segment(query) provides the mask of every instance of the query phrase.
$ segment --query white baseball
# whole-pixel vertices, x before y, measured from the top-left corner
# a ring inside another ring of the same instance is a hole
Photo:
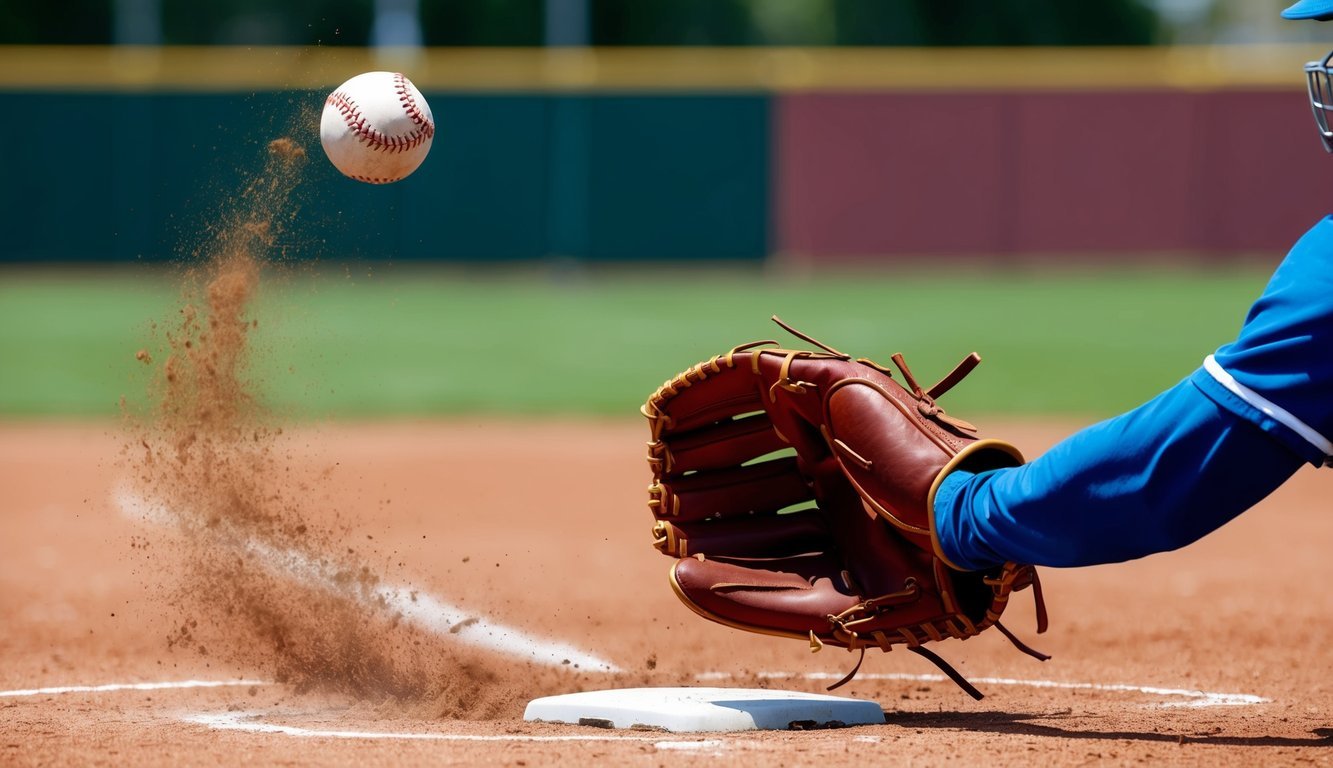
[[[432,113],[420,91],[402,74],[378,71],[360,74],[346,81],[327,97],[320,124],[320,139],[326,154],[334,166],[347,177],[372,184],[383,184],[398,181],[413,173],[422,163],[429,151],[435,131]]]

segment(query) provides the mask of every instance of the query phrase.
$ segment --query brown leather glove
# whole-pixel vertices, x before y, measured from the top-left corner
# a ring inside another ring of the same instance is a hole
[[[981,361],[975,352],[933,388],[921,388],[899,355],[892,357],[905,383],[900,385],[889,370],[866,359],[855,359],[774,321],[821,351],[786,350],[771,341],[747,344],[690,368],[659,388],[642,409],[651,426],[648,459],[654,479],[649,491],[656,549],[678,560],[670,572],[671,587],[685,604],[703,617],[738,629],[808,640],[813,651],[831,645],[857,650],[901,644],[932,661],[977,699],[982,695],[922,644],[949,638],[965,639],[995,625],[1024,652],[1046,659],[1017,641],[998,621],[1011,592],[1032,585],[1038,605],[1038,633],[1045,630],[1046,618],[1034,567],[1012,563],[981,573],[955,569],[938,549],[932,518],[933,495],[943,477],[957,469],[979,471],[1022,464],[1020,452],[1005,441],[979,439],[974,426],[945,414],[935,401]]]

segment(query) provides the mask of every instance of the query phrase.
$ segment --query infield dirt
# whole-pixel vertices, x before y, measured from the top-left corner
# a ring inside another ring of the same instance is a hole
[[[126,516],[115,495],[125,477],[115,455],[124,438],[117,426],[0,425],[0,483],[5,489],[0,564],[0,689],[169,680],[259,680],[267,684],[221,689],[0,697],[0,763],[105,763],[153,765],[243,760],[345,765],[369,762],[533,765],[705,763],[718,760],[782,765],[927,764],[962,761],[1007,765],[1151,762],[1174,764],[1329,764],[1333,758],[1328,605],[1318,586],[1333,577],[1325,543],[1333,539],[1325,476],[1307,469],[1262,505],[1188,549],[1122,565],[1042,572],[1053,624],[1046,636],[1033,636],[1030,601],[1020,595],[1006,624],[1055,659],[1042,665],[989,636],[940,644],[939,651],[988,694],[975,703],[948,681],[883,676],[931,674],[936,670],[910,654],[869,655],[859,677],[839,693],[873,699],[887,710],[886,725],[826,732],[741,734],[693,748],[664,733],[634,742],[598,729],[523,724],[520,705],[532,695],[632,684],[772,685],[819,692],[830,680],[757,678],[760,671],[841,675],[855,659],[846,653],[811,654],[801,643],[737,632],[699,619],[673,598],[665,576],[669,561],[651,549],[643,448],[647,428],[636,420],[583,423],[460,419],[446,422],[315,426],[285,431],[273,445],[295,475],[320,478],[319,499],[302,512],[307,525],[331,532],[343,548],[376,547],[365,560],[483,617],[589,650],[629,671],[625,679],[566,668],[537,673],[519,658],[478,656],[430,637],[422,668],[367,639],[423,682],[419,702],[349,686],[278,684],[278,661],[256,640],[250,656],[169,644],[180,615],[144,585],[195,568],[200,545],[177,546],[178,531]],[[258,725],[416,735],[414,740],[318,737],[218,730],[184,719],[198,714],[243,717]],[[1031,456],[1072,429],[1072,425],[1020,426],[987,421],[989,433],[1011,437]],[[273,611],[302,609],[283,592],[204,583],[228,595],[259,595]],[[1254,703],[1218,706],[1151,688],[1248,694]],[[515,686],[489,713],[469,706],[493,685]],[[477,660],[498,677],[450,669],[450,659]],[[308,629],[341,633],[345,627],[312,619]],[[587,741],[532,741],[551,736],[593,738]],[[487,740],[422,740],[432,734]],[[732,675],[699,681],[698,672]]]

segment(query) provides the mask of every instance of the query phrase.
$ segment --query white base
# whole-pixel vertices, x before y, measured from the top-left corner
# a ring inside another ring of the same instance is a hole
[[[704,732],[801,729],[847,725],[883,724],[885,714],[878,703],[865,700],[783,690],[685,687],[681,688],[640,688],[593,691],[538,698],[530,702],[525,711],[524,720],[578,724],[614,728],[657,728],[672,732]]]

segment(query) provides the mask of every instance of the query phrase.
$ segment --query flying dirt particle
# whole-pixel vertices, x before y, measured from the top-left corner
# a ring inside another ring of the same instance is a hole
[[[304,147],[287,137],[282,137],[271,141],[268,146],[269,154],[284,162],[289,163],[295,162],[305,158],[306,154]]]
[[[470,560],[470,556],[464,556],[462,559],[462,563],[468,563]]]
[[[135,354],[135,359],[147,365],[152,363],[152,357],[146,349],[139,349]]]
[[[451,626],[449,629],[449,634],[456,634],[466,627],[474,625],[479,621],[479,617],[471,617]]]

